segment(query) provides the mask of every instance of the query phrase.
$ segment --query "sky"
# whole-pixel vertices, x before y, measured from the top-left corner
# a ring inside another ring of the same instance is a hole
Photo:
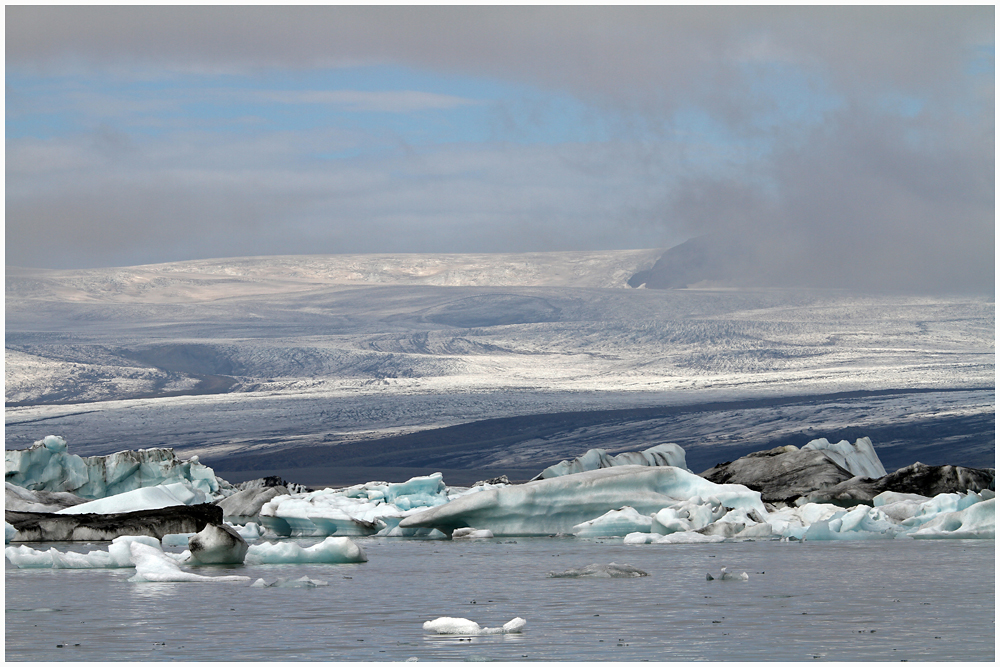
[[[221,6],[6,7],[6,263],[55,269],[120,266],[203,258],[307,253],[492,252],[666,248],[707,233],[746,244],[788,284],[993,292],[995,223],[994,6],[963,7],[625,7]]]

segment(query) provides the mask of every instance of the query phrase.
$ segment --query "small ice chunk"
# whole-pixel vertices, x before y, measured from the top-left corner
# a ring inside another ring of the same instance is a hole
[[[309,547],[304,547],[294,542],[266,543],[250,545],[244,560],[246,564],[329,563],[358,563],[367,561],[367,557],[363,549],[349,538],[332,536],[319,543]]]
[[[626,578],[643,577],[648,576],[648,573],[632,566],[627,564],[621,565],[612,562],[606,565],[596,564],[592,564],[579,568],[574,568],[561,572],[549,572],[548,576],[552,578],[571,578],[590,577],[613,578]]]
[[[706,580],[711,581],[715,580],[722,581],[748,581],[749,577],[747,573],[743,572],[739,574],[727,572],[727,567],[721,567],[721,571],[720,575],[713,577],[710,573],[706,575]]]
[[[251,584],[251,587],[258,588],[289,588],[296,589],[321,587],[330,585],[327,581],[310,579],[307,575],[298,579],[290,580],[286,578],[277,578],[274,582],[268,583],[262,578],[258,579]]]
[[[494,537],[493,533],[488,530],[479,530],[469,527],[457,528],[452,533],[452,539],[489,539]]]
[[[440,617],[432,621],[428,621],[423,624],[423,629],[439,634],[456,635],[486,635],[499,634],[520,633],[526,623],[525,619],[516,617],[499,628],[482,627],[477,623],[468,619],[447,617]]]
[[[16,535],[18,531],[15,527],[5,521],[5,544],[8,544]]]
[[[136,568],[136,574],[128,580],[132,582],[239,582],[250,581],[250,577],[233,575],[223,576],[208,576],[192,573],[181,569],[177,562],[165,554],[158,548],[139,542],[132,542],[130,546],[131,556]]]

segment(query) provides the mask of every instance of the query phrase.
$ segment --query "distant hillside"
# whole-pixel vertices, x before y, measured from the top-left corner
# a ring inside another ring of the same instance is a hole
[[[73,302],[191,302],[243,296],[291,293],[337,285],[424,285],[458,287],[553,287],[626,288],[629,277],[651,266],[663,250],[649,250],[484,254],[379,254],[276,256],[198,260],[129,267],[71,270],[36,269],[7,266],[5,284],[8,303],[11,298],[50,299]]]

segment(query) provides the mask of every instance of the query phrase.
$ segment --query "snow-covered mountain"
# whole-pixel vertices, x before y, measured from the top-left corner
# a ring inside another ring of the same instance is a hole
[[[965,402],[946,401],[951,409],[993,420],[994,298],[857,294],[830,290],[629,289],[628,278],[653,266],[661,250],[513,255],[385,255],[266,257],[182,262],[129,268],[58,271],[8,267],[6,278],[6,447],[23,447],[51,432],[66,437],[78,454],[95,454],[148,446],[175,446],[213,461],[318,447],[334,463],[336,447],[485,420],[551,413],[702,404],[722,400],[755,400],[864,390],[967,389]],[[551,448],[527,434],[520,445],[509,443],[484,456],[494,468],[540,467],[600,445],[568,428]],[[475,460],[452,451],[424,459],[430,467],[475,467]],[[914,393],[893,414],[927,410],[937,399]],[[864,409],[833,423],[846,427],[864,416]],[[772,413],[776,431],[793,432],[792,426]],[[823,421],[815,410],[799,411],[797,418]],[[615,434],[603,429],[613,451]],[[641,438],[642,428],[622,431]]]

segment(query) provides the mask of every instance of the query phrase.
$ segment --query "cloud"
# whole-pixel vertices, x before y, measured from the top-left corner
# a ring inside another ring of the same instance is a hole
[[[43,262],[62,242],[61,261],[122,263],[130,258],[277,252],[526,250],[667,245],[707,232],[723,234],[755,248],[758,279],[786,284],[834,284],[858,287],[993,290],[994,256],[994,7],[759,7],[429,7],[339,6],[263,7],[11,6],[6,9],[8,77],[73,80],[73,73],[140,81],[229,74],[248,81],[263,73],[286,72],[378,65],[491,81],[580,100],[608,131],[598,141],[504,144],[518,128],[504,114],[523,100],[490,100],[501,130],[497,141],[467,146],[412,146],[392,129],[320,128],[282,133],[267,125],[228,139],[203,122],[197,132],[169,114],[184,114],[181,99],[137,99],[129,93],[96,94],[83,84],[41,102],[8,86],[8,114],[36,114],[41,103],[82,110],[89,124],[78,136],[7,141],[7,262]],[[355,113],[471,110],[478,102],[456,91],[307,89],[280,90],[246,87],[244,98],[295,106],[322,105]],[[130,136],[131,123],[166,127],[156,138]],[[380,146],[356,159],[326,160],[321,154],[343,154],[362,146]]]

